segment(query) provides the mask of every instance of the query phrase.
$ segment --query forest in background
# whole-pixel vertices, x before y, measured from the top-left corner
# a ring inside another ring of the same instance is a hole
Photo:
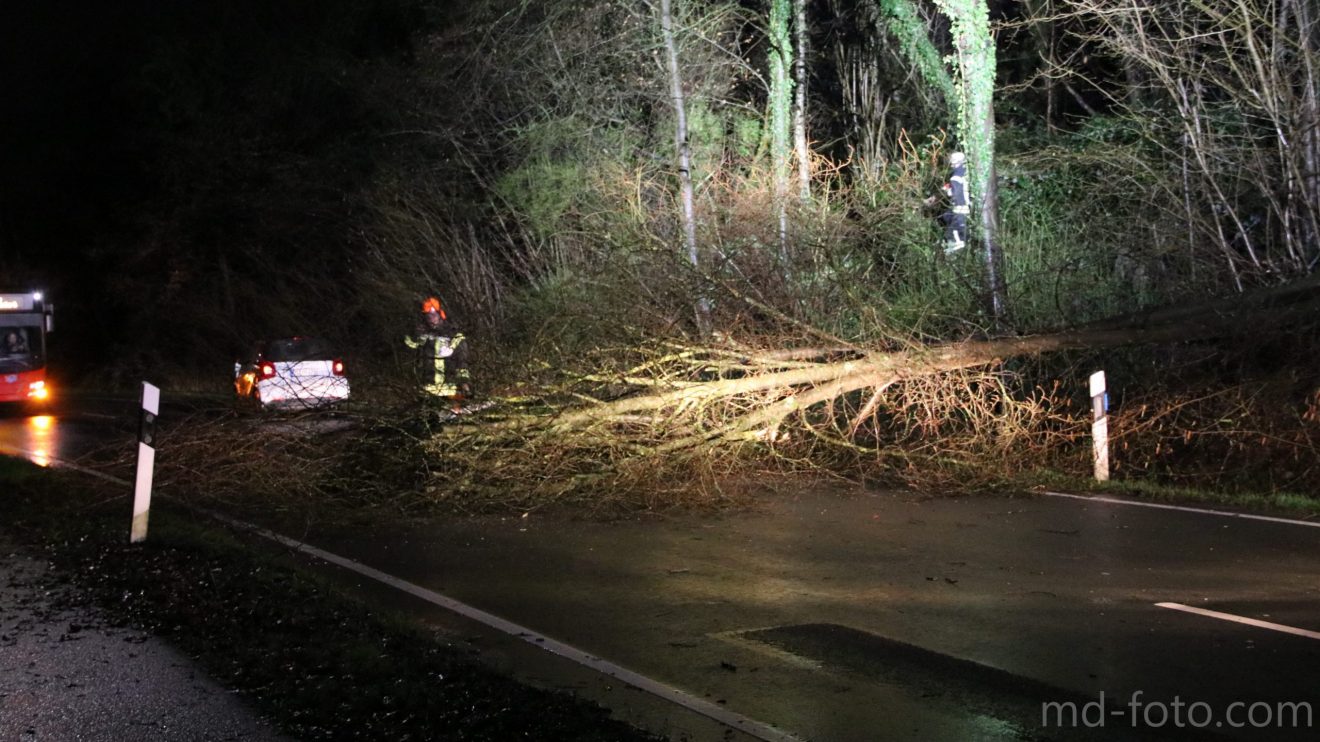
[[[143,0],[66,16],[53,3],[6,9],[4,52],[16,113],[0,122],[0,265],[7,288],[44,287],[60,309],[57,355],[93,383],[130,385],[149,374],[224,389],[233,356],[253,338],[311,332],[339,340],[356,368],[388,380],[410,367],[401,342],[421,297],[436,291],[474,338],[474,362],[487,389],[533,389],[591,375],[654,368],[676,348],[732,346],[740,355],[807,348],[824,356],[1047,332],[1154,309],[1310,281],[1320,257],[1320,95],[1317,10],[1305,0],[1255,0],[1171,6],[1110,0],[659,0],[639,2],[209,0],[171,9]],[[1245,321],[1233,342],[1165,344],[1157,351],[1104,356],[1115,375],[1151,388],[1176,376],[1188,384],[1145,429],[1174,441],[1207,419],[1249,420],[1262,399],[1243,379],[1270,377],[1269,413],[1289,426],[1287,446],[1274,430],[1216,428],[1210,436],[1230,453],[1269,448],[1257,469],[1274,471],[1273,455],[1299,462],[1272,487],[1296,489],[1314,473],[1315,377],[1297,369],[1316,354],[1312,322],[1268,328]],[[936,406],[915,399],[877,407],[861,386],[839,417],[855,446],[862,413],[909,421],[912,409],[940,410],[937,422],[911,424],[898,439],[949,436],[949,409],[973,409],[1001,376],[968,379]],[[947,255],[931,198],[949,176],[945,158],[957,149],[972,156],[972,245]],[[1062,360],[1009,363],[1019,378],[1002,396],[1043,405],[1035,390],[1099,360],[1082,351]],[[692,366],[667,364],[661,378],[700,378],[712,368],[709,352]],[[1041,420],[1013,422],[1048,438],[1052,406],[1040,407]],[[995,433],[994,452],[1018,439]],[[892,439],[872,430],[863,448]],[[1295,368],[1274,364],[1282,348]]]

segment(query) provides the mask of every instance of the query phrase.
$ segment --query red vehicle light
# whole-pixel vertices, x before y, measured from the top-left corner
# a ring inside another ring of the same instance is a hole
[[[275,377],[276,373],[274,364],[270,362],[262,362],[259,366],[260,379],[270,379]]]
[[[332,373],[336,376],[344,376],[344,364],[342,360],[336,359],[332,363]]]

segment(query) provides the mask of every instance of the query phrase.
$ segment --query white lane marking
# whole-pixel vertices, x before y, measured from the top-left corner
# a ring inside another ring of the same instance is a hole
[[[1313,631],[1236,615],[1188,606],[1183,604],[1169,602],[1155,603],[1157,607],[1175,610],[1227,621],[1299,636],[1320,640],[1320,632]]]
[[[534,632],[530,629],[456,600],[362,564],[280,534],[217,512],[181,503],[175,503],[195,511],[370,578],[500,631],[680,706],[765,742],[802,742],[802,738],[764,723],[736,713],[566,644]],[[128,481],[52,458],[51,464],[77,471],[127,486]]]
[[[801,738],[767,724],[736,713],[566,644],[534,632],[530,629],[443,595],[346,558],[249,523],[206,509],[183,505],[187,508],[370,578],[483,624],[601,673],[766,742],[802,742]],[[128,481],[51,458],[52,465],[68,468],[126,486]]]
[[[34,451],[0,444],[0,455],[19,456],[35,463],[37,459],[45,460],[48,466],[68,469],[116,484],[126,485],[130,483],[123,479],[52,457],[45,456],[42,452]]]
[[[212,511],[199,510],[207,515],[283,545],[362,575],[483,624],[601,673],[766,742],[800,742],[800,738],[769,725],[738,714],[628,669],[602,659],[575,647],[540,634],[530,629],[441,594],[368,566],[271,531]]]
[[[1242,519],[1320,528],[1320,521],[1308,521],[1220,510],[1137,501],[1101,496],[1093,496],[1048,491],[1041,493],[1048,496],[1106,503],[1195,513]]]

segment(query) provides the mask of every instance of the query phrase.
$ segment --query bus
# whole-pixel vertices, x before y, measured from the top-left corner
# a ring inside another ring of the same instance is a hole
[[[40,405],[49,400],[51,391],[46,379],[47,335],[53,330],[53,306],[45,301],[41,292],[24,293],[0,293],[0,402],[14,402]]]

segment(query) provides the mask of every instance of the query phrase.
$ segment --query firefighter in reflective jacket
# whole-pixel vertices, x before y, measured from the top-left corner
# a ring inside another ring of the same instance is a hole
[[[945,226],[945,252],[950,253],[960,250],[966,245],[968,216],[970,212],[970,201],[967,185],[966,158],[963,152],[952,152],[949,158],[951,170],[949,181],[943,188],[949,200],[949,210],[940,217]]]
[[[467,348],[464,335],[451,327],[446,313],[437,298],[429,297],[422,304],[423,318],[417,329],[415,336],[405,336],[405,345],[417,351],[419,370],[424,382],[423,391],[434,396],[460,401],[470,394],[470,375],[467,365]]]

